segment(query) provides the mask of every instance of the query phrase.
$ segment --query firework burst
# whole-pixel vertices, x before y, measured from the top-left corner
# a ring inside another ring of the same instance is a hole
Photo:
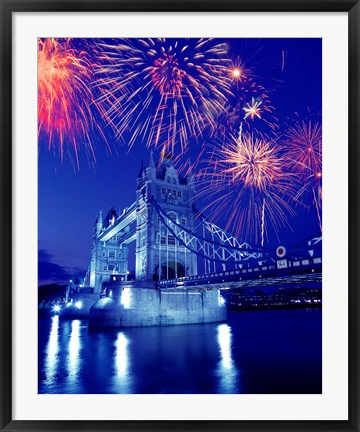
[[[249,131],[253,126],[253,121],[259,119],[272,131],[278,130],[278,118],[274,115],[275,109],[271,101],[268,89],[257,80],[265,81],[256,76],[254,71],[244,59],[238,55],[234,57],[228,68],[228,76],[231,78],[232,92],[234,96],[229,98],[227,109],[230,118],[229,121],[230,125],[235,127],[230,129],[230,133],[234,133],[234,129],[239,129],[240,122],[244,121],[244,125]]]
[[[199,178],[200,191],[197,196],[211,202],[206,206],[211,212],[211,217],[215,220],[220,217],[228,219],[226,229],[230,230],[236,235],[247,241],[253,241],[264,246],[269,222],[277,234],[280,227],[287,224],[287,216],[296,214],[289,203],[296,193],[294,175],[284,171],[284,160],[275,141],[259,134],[243,133],[240,139],[234,136],[220,149],[213,147],[211,156],[208,162],[209,168],[203,172]]]
[[[190,138],[198,138],[208,128],[214,128],[215,124],[214,114],[224,110],[224,104],[230,94],[230,80],[227,67],[228,63],[225,45],[210,39],[127,39],[114,41],[114,45],[108,44],[101,44],[98,60],[96,87],[100,93],[98,100],[102,107],[107,123],[113,127],[118,137],[122,136],[126,130],[131,132],[129,143],[131,147],[138,138],[148,146],[163,147],[173,153],[175,145],[180,144],[181,150],[185,150]]]
[[[243,110],[245,111],[244,119],[247,119],[245,118],[250,117],[253,121],[255,117],[261,119],[261,111],[260,107],[262,103],[262,101],[256,101],[254,100],[256,99],[252,98],[251,104],[247,103],[245,108],[244,106]]]
[[[311,195],[317,214],[320,230],[322,226],[321,210],[322,204],[322,130],[320,122],[305,121],[297,122],[285,132],[284,137],[283,144],[287,152],[287,163],[290,169],[297,173],[302,185],[295,199]]]
[[[92,109],[93,96],[91,90],[91,84],[92,74],[87,53],[71,48],[71,39],[61,39],[49,38],[47,39],[38,39],[38,132],[39,140],[46,141],[49,149],[57,145],[62,161],[65,151],[72,158],[71,153],[75,154],[76,164],[79,169],[79,149],[84,148],[88,157],[96,161],[91,134],[96,127],[106,142],[105,137],[97,126]]]

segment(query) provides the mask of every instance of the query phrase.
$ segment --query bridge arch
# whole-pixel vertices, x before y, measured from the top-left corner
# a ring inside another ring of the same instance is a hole
[[[171,279],[183,277],[185,276],[185,267],[183,263],[179,261],[170,260],[168,261],[163,261],[161,264],[161,270],[160,279]],[[159,276],[159,266],[157,266],[156,269],[155,274]]]

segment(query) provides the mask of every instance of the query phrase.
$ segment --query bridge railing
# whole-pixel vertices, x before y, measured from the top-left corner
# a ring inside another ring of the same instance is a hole
[[[235,270],[216,272],[199,275],[180,277],[181,278],[166,279],[158,281],[159,286],[177,283],[177,284],[186,283],[197,282],[197,283],[213,281],[222,281],[234,279],[249,278],[263,274],[265,274],[288,271],[293,272],[308,270],[321,267],[322,263],[322,257],[314,257],[312,258],[307,258],[291,260],[287,259],[283,260],[278,260],[276,263],[267,265],[257,265],[252,267]]]

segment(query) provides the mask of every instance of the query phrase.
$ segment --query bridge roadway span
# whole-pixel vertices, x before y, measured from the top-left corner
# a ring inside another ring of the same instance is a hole
[[[193,276],[157,281],[158,288],[165,288],[199,286],[219,286],[219,289],[229,282],[248,281],[250,285],[252,280],[254,286],[258,284],[257,280],[267,278],[265,279],[275,278],[284,279],[286,278],[291,279],[302,274],[320,273],[322,269],[322,260],[319,256],[315,258],[307,258],[293,261],[287,260],[280,260],[276,263],[269,265],[257,265],[252,267],[235,270],[225,271]]]

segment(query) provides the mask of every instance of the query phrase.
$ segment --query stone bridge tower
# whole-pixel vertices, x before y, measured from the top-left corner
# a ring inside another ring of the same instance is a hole
[[[128,245],[123,243],[122,238],[129,231],[128,227],[121,231],[110,236],[107,241],[102,241],[101,237],[104,231],[111,229],[118,217],[115,209],[111,208],[103,221],[101,210],[95,222],[93,237],[90,265],[85,280],[86,285],[93,288],[95,293],[101,293],[103,282],[109,281],[112,275],[117,275],[126,279],[128,267]]]
[[[192,175],[185,178],[179,175],[170,158],[166,156],[156,167],[152,152],[148,167],[142,167],[137,180],[136,203],[136,280],[153,280],[166,279],[193,275],[197,274],[197,256],[182,245],[176,239],[165,227],[152,203],[153,197],[171,219],[191,230],[194,230],[194,214],[193,210],[194,190],[194,181]]]

